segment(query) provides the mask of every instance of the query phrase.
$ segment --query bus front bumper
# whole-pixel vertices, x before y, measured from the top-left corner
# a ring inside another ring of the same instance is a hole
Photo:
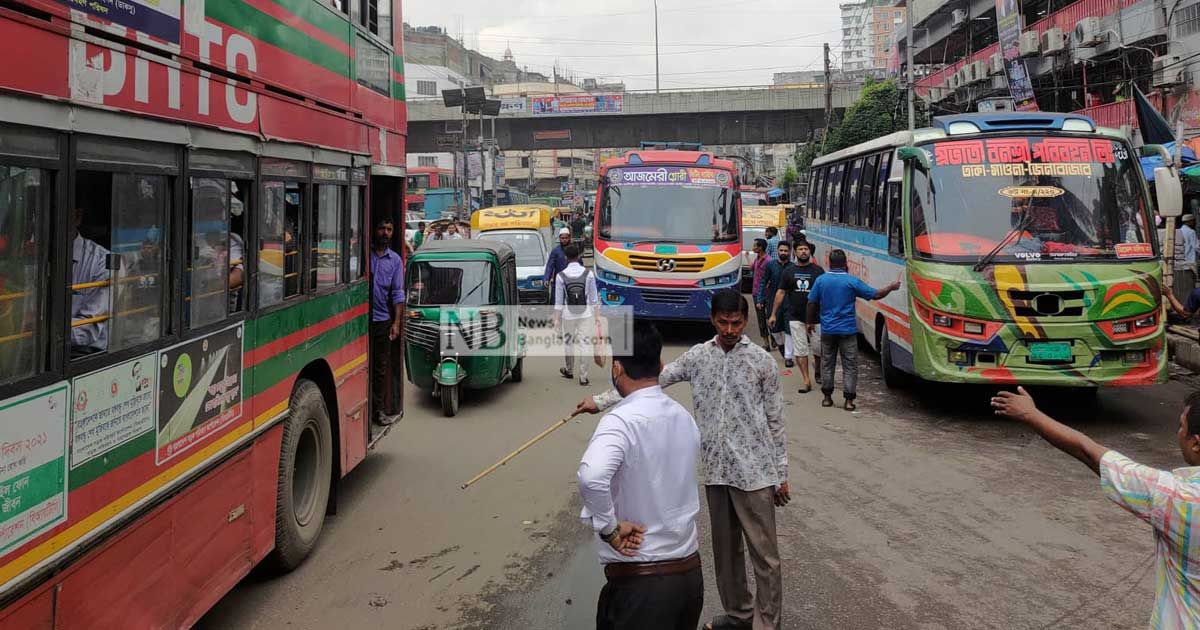
[[[632,307],[635,316],[653,319],[674,320],[709,320],[712,295],[715,290],[728,287],[716,287],[712,289],[682,289],[621,285],[598,279],[597,286],[601,304],[612,307]]]
[[[1167,349],[1160,325],[1158,333],[1133,341],[1118,343],[1094,333],[1094,328],[1086,323],[1044,326],[1045,337],[1032,341],[1012,334],[1016,326],[1009,325],[987,344],[964,341],[932,330],[923,322],[917,322],[913,330],[913,365],[919,377],[940,382],[1010,385],[1018,384],[1075,387],[1141,386],[1167,382]],[[1069,349],[1070,357],[1057,360],[1036,357],[1034,345],[1049,344]]]

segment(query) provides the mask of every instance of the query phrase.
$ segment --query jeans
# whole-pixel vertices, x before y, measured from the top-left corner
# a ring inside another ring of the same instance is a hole
[[[840,355],[843,368],[843,387],[845,400],[853,400],[856,396],[856,391],[858,372],[857,349],[857,334],[840,335],[836,334],[821,334],[821,390],[826,396],[830,396],[834,390],[835,384],[835,370],[838,357]]]

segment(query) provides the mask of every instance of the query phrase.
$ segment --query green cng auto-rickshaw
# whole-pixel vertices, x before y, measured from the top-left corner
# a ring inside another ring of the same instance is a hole
[[[428,241],[409,257],[405,285],[408,299],[405,330],[406,374],[409,382],[438,396],[445,416],[456,415],[463,389],[482,389],[495,386],[506,380],[521,382],[525,343],[518,324],[519,297],[516,280],[516,258],[512,249],[504,242],[476,240]]]

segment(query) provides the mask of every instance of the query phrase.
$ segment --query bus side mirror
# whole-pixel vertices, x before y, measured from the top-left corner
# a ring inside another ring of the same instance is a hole
[[[1166,167],[1156,167],[1154,171],[1157,213],[1164,218],[1178,217],[1182,215],[1183,208],[1182,189],[1179,179],[1174,169]]]
[[[928,155],[923,149],[909,146],[910,147],[902,147],[898,149],[897,154],[900,159],[905,162],[915,161],[920,169],[926,171],[930,170],[931,166]]]

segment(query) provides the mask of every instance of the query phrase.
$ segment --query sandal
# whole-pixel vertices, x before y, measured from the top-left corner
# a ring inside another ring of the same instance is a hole
[[[739,630],[752,628],[752,620],[743,620],[727,615],[719,615],[710,622],[704,625],[704,630]]]
[[[832,399],[826,396],[821,402],[821,407],[833,407],[834,403]]]
[[[851,411],[851,412],[856,410],[856,406],[854,400],[845,400],[843,407],[847,411]]]

